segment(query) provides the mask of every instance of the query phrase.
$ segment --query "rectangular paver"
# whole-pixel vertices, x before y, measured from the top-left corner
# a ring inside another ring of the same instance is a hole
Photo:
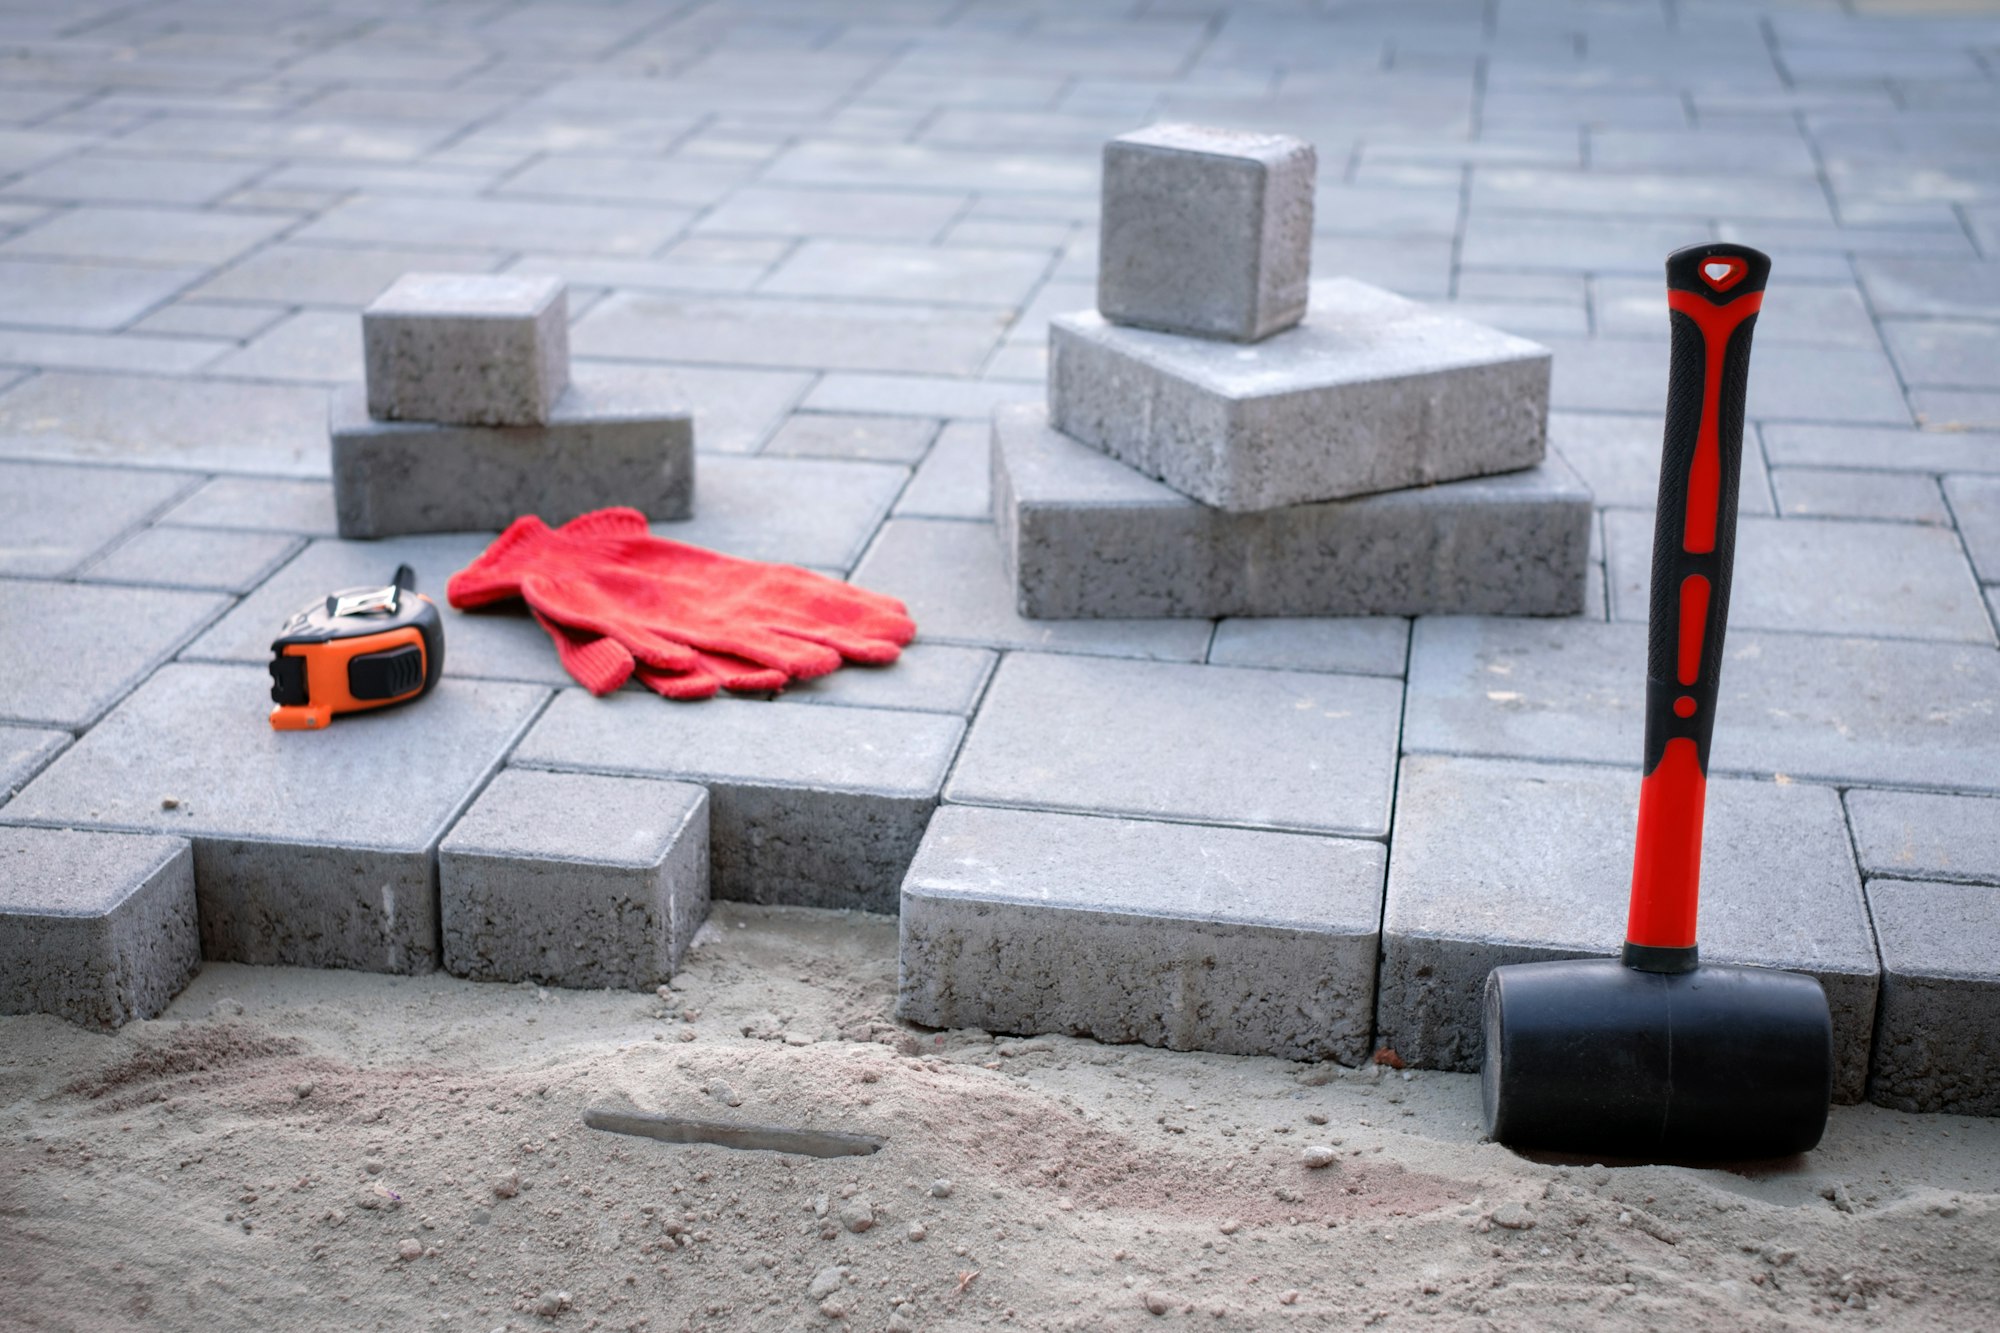
[[[327,476],[326,391],[316,387],[242,384],[146,375],[45,372],[0,394],[0,455],[112,462],[125,465],[296,477]]]
[[[568,306],[564,284],[554,277],[417,272],[404,274],[362,312],[368,414],[378,419],[472,425],[540,425],[552,422],[559,398],[569,383]]]
[[[1858,788],[1846,792],[1846,806],[1862,870],[1868,876],[2000,884],[2000,799]]]
[[[6,721],[79,729],[90,726],[149,673],[224,610],[229,599],[212,593],[0,579],[0,718]]]
[[[1359,1063],[1369,1050],[1384,849],[1372,842],[1027,811],[947,806],[933,820],[902,889],[899,1014],[933,1027],[976,1027],[1007,1033],[1058,1033],[1189,1050]]]
[[[1985,583],[2000,583],[2000,477],[1985,475],[1951,476],[1944,479],[1944,491],[1978,578]]]
[[[1410,621],[1399,617],[1320,617],[1227,619],[1218,623],[1207,660],[1212,664],[1401,677],[1406,667]]]
[[[34,462],[0,462],[0,574],[33,577],[57,577],[67,574],[197,484],[193,475],[162,471],[98,468]]]
[[[1882,958],[1882,999],[1868,1099],[1900,1110],[2000,1116],[2000,968],[1995,965],[1992,942],[2000,932],[2000,890],[1992,886],[1871,879],[1866,891]]]
[[[6,802],[72,742],[70,733],[59,729],[0,725],[0,806]]]
[[[1510,763],[1439,756],[1408,756],[1402,763],[1385,909],[1378,1039],[1422,1067],[1475,1070],[1481,1061],[1480,999],[1487,972],[1502,964],[1617,954],[1624,937],[1639,792],[1638,763],[1626,769]],[[1859,1101],[1864,1091],[1879,971],[1837,793],[1828,788],[1719,779],[1708,786],[1699,939],[1702,961],[1779,967],[1819,978],[1834,1016],[1837,1100]]]
[[[143,530],[88,565],[78,576],[82,581],[248,593],[261,583],[305,544],[302,537],[286,533],[157,526]]]

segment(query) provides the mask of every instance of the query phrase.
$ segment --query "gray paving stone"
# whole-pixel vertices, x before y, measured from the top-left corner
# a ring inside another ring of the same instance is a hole
[[[68,210],[0,244],[0,255],[78,258],[171,265],[213,265],[223,263],[251,250],[291,224],[291,218],[268,215],[88,204]]]
[[[343,716],[324,732],[286,733],[269,728],[269,676],[261,666],[172,664],[161,669],[4,807],[7,822],[180,835],[193,841],[204,959],[406,973],[431,971],[438,963],[436,847],[456,817],[492,773],[548,696],[542,687],[447,679],[412,707]]]
[[[2000,747],[2000,654],[1978,645],[1731,630],[1725,656],[1710,773],[1971,791],[2000,791],[1992,756]],[[1403,744],[1406,753],[1444,753],[1633,764],[1641,753],[1647,628],[1635,623],[1427,617],[1415,623]]]
[[[0,455],[95,460],[142,466],[309,477],[327,475],[325,392],[315,388],[196,381],[169,377],[45,372],[0,394]]]
[[[854,566],[909,475],[906,468],[883,463],[758,457],[708,456],[701,460],[698,504],[692,518],[653,526],[659,535],[748,558],[845,571]]]
[[[1207,659],[1211,664],[1400,677],[1405,672],[1410,621],[1400,617],[1225,619],[1218,623]]]
[[[1893,471],[1944,472],[2000,472],[2000,434],[1983,434],[1965,431],[1935,431],[1771,422],[1762,424],[1760,435],[1773,467],[1819,466]]]
[[[1660,415],[1554,412],[1549,417],[1549,443],[1584,478],[1598,505],[1652,510],[1656,505],[1663,430]],[[1738,501],[1741,514],[1774,512],[1769,481],[1760,450],[1746,447],[1742,456]]]
[[[1007,576],[1001,543],[993,524],[919,518],[893,518],[885,523],[852,575],[854,583],[903,599],[926,641],[990,647],[1197,662],[1204,658],[1212,630],[1205,622],[1176,619],[1096,621],[1032,621],[1019,614],[1015,589]]]
[[[1057,318],[1051,326],[1048,400],[1051,424],[1210,505],[1242,513],[1531,467],[1543,458],[1549,379],[1548,353],[1533,343],[1455,318],[1346,278],[1314,285],[1314,307],[1302,326],[1252,347],[1235,347],[1117,326],[1090,312]]]
[[[72,737],[66,731],[5,725],[0,725],[0,807],[71,743]]]
[[[0,574],[51,577],[69,574],[91,556],[190,489],[197,479],[186,474],[27,462],[0,462]]]
[[[642,256],[654,253],[683,228],[694,212],[651,204],[643,207],[487,198],[359,195],[335,207],[294,234],[293,239],[314,242],[358,242],[395,245],[435,245],[456,249],[483,249],[508,253],[534,249]]]
[[[1847,811],[1863,873],[1870,877],[1885,876],[1914,879],[2000,884],[2000,799],[1855,788],[1846,793]]]
[[[1011,810],[945,806],[934,818],[902,889],[898,1014],[924,1026],[1084,1036],[1107,1042],[1359,1064],[1369,1051],[1384,848],[1370,842]]]
[[[1881,256],[1858,259],[1856,267],[1876,313],[1887,317],[1906,315],[1990,319],[2000,303],[2000,262],[1955,258]]]
[[[1976,573],[1983,582],[2000,584],[2000,478],[1992,476],[1949,476],[1944,479],[1943,487]]]
[[[974,723],[945,795],[954,802],[1380,838],[1386,835],[1401,698],[1399,682],[1377,678],[1014,653],[1003,660]],[[1050,737],[1066,737],[1066,744],[1051,748]]]
[[[1616,955],[1624,939],[1639,785],[1636,756],[1630,769],[1507,763],[1451,757],[1409,756],[1402,762],[1384,916],[1377,1040],[1420,1067],[1475,1071],[1481,1060],[1480,997],[1488,971],[1501,964]],[[1864,1092],[1879,970],[1838,796],[1829,788],[1720,779],[1708,787],[1699,936],[1702,961],[1779,967],[1819,978],[1834,1016],[1836,1101],[1857,1102]]]
[[[188,842],[180,838],[0,827],[0,1013],[49,1013],[88,1027],[116,1028],[131,1020],[155,1017],[192,978],[200,964],[193,862]]]
[[[105,331],[119,329],[171,297],[202,275],[202,269],[191,267],[164,268],[105,262],[78,263],[55,260],[20,259],[0,261],[0,290],[6,294],[8,322],[12,324]]]
[[[1306,314],[1317,159],[1311,144],[1285,135],[1259,134],[1182,124],[1160,124],[1118,136],[1104,145],[1098,307],[1106,319],[1150,329],[1244,342],[1255,341],[1295,325]]]
[[[489,273],[497,262],[494,253],[471,250],[415,249],[313,245],[282,241],[250,254],[196,288],[192,295],[219,300],[263,301],[360,307],[373,300],[401,275],[411,271]]]
[[[564,154],[541,157],[506,177],[493,192],[499,195],[630,203],[657,203],[704,209],[740,195],[738,188],[755,170],[741,163],[680,160],[663,162],[656,158],[621,156],[581,156]]]
[[[558,400],[569,383],[568,306],[563,282],[556,278],[416,272],[401,276],[362,312],[368,414],[378,419],[476,425],[542,425],[554,420]]]
[[[142,334],[179,335],[212,339],[247,340],[288,318],[283,307],[258,304],[234,304],[189,300],[174,300],[133,323],[130,331]]]
[[[306,544],[303,538],[292,534],[232,531],[162,526],[144,529],[88,565],[76,577],[83,582],[205,590],[240,594],[250,592]]]
[[[946,424],[894,506],[897,516],[930,517],[984,520],[991,516],[990,424],[978,421],[955,421]]]
[[[158,524],[216,529],[297,533],[308,536],[333,536],[337,530],[331,484],[326,482],[224,476],[208,480],[159,517]]]
[[[1463,236],[1462,263],[1474,268],[1546,272],[1630,273],[1660,280],[1665,255],[1683,246],[1713,239],[1709,228],[1693,221],[1678,222],[1625,220],[1612,227],[1601,220],[1563,217],[1515,217],[1481,211],[1469,215]]]
[[[0,720],[78,729],[88,727],[226,607],[229,599],[204,593],[0,579],[0,624],[10,627],[0,638]]]
[[[919,642],[905,647],[894,665],[878,667],[849,664],[828,675],[790,685],[783,694],[787,701],[968,715],[976,708],[997,661],[997,654],[983,649]]]
[[[851,414],[801,413],[789,417],[761,450],[765,455],[838,458],[913,464],[922,459],[938,433],[938,422],[921,418]]]
[[[1047,618],[1182,616],[1404,615],[1426,613],[1573,614],[1582,608],[1591,511],[1590,494],[1559,459],[1524,472],[1346,500],[1235,514],[1207,507],[1050,428],[1043,408],[1003,408],[994,415],[993,484],[996,520],[1022,613]]]
[[[1936,479],[1929,476],[1818,468],[1781,468],[1770,474],[1780,513],[1787,517],[1866,518],[1949,526],[1952,521]]]
[[[835,371],[821,377],[799,405],[806,410],[884,413],[985,422],[996,406],[1037,396],[1037,391],[1018,382],[970,380],[927,375],[877,374]]]
[[[496,776],[439,844],[439,910],[445,970],[478,980],[536,982],[576,988],[652,989],[671,978],[709,908],[708,794],[698,786],[595,775],[509,769]]]
[[[42,199],[65,203],[99,202],[198,206],[211,203],[246,184],[265,170],[264,164],[222,161],[191,156],[121,155],[94,152],[74,155],[15,178],[0,192],[0,196]]]
[[[527,512],[556,524],[606,505],[627,505],[657,520],[683,519],[694,507],[695,467],[692,416],[678,398],[660,395],[650,380],[628,373],[581,370],[577,379],[556,401],[546,426],[471,426],[373,420],[355,387],[335,394],[330,421],[335,504],[343,537],[372,538],[420,532],[498,530]]]
[[[1050,266],[1047,254],[1011,249],[981,249],[808,238],[762,284],[760,290],[774,294],[870,300],[894,300],[1015,306],[1025,301]]]
[[[713,895],[754,902],[894,912],[902,879],[930,817],[965,724],[957,717],[928,713],[724,699],[687,707],[631,691],[595,699],[580,691],[564,691],[517,749],[512,762],[525,767],[669,778],[709,788]]]
[[[928,191],[1030,192],[1086,195],[1097,186],[1097,170],[1091,154],[1085,152],[1019,153],[962,150],[905,144],[857,143],[807,140],[784,150],[762,176],[766,183],[908,188],[915,181]]]
[[[1729,617],[1731,628],[1826,632],[1993,643],[1994,633],[1956,537],[1950,530],[1905,524],[1744,516],[1739,522]],[[1651,514],[1610,510],[1604,515],[1612,619],[1642,621],[1648,616],[1654,526]]]
[[[1995,966],[1991,944],[2000,928],[2000,891],[1994,887],[1871,879],[1867,894],[1883,962],[1882,999],[1868,1099],[1900,1110],[2000,1116],[2000,969]]]
[[[1996,350],[1992,323],[1963,320],[1917,320],[1887,319],[1882,322],[1883,336],[1905,380],[1911,384],[1983,389],[2000,388],[2000,350]]]
[[[1880,338],[1860,291],[1849,277],[1836,284],[1807,284],[1794,278],[1777,290],[1758,316],[1754,343],[1759,350],[1777,343],[1875,348]],[[1662,281],[1657,274],[1650,278],[1607,276],[1594,280],[1592,302],[1595,332],[1608,337],[1658,337],[1667,333],[1671,324]]]
[[[1915,386],[1908,392],[1915,422],[1920,426],[1948,431],[1960,430],[1990,432],[2000,430],[2000,390],[1950,389]]]
[[[361,324],[349,311],[307,310],[285,317],[244,346],[228,352],[205,367],[208,372],[219,377],[294,382],[313,382],[332,386],[361,380],[365,372]]]
[[[1754,352],[1747,407],[1750,419],[1910,426],[1911,414],[1893,367],[1878,348],[1758,343]],[[1541,339],[1554,351],[1553,408],[1564,411],[1597,411],[1648,414],[1657,419],[1663,414],[1667,380],[1668,346],[1666,340],[1569,339],[1552,336]]]

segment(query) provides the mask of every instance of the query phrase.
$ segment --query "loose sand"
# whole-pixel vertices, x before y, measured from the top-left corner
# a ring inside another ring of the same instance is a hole
[[[1637,1328],[2000,1328],[2000,1122],[1837,1108],[1825,1144],[1807,1158],[1747,1171],[1532,1161],[1479,1139],[1476,1079],[1103,1046],[1089,1041],[913,1031],[894,1024],[895,923],[882,918],[720,905],[666,997],[211,964],[161,1019],[101,1037],[47,1018],[0,1018],[0,1326],[9,1329],[853,1329],[1253,1327]],[[875,1156],[818,1158],[654,1142],[583,1127],[593,1104],[881,1136]]]

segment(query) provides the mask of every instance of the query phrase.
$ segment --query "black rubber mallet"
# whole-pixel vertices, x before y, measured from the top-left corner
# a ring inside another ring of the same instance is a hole
[[[1490,972],[1484,991],[1483,1113],[1488,1136],[1511,1146],[1631,1158],[1740,1159],[1775,1157],[1810,1150],[1823,1134],[1831,1096],[1833,1056],[1829,1007],[1816,979],[1769,968],[1698,964],[1696,925],[1706,777],[1731,583],[1744,412],[1752,335],[1769,271],[1769,257],[1747,247],[1708,243],[1675,251],[1665,264],[1673,344],[1652,568],[1644,762],[1627,938],[1620,958],[1502,966]]]

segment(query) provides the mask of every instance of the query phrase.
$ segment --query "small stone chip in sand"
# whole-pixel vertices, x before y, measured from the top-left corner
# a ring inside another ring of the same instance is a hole
[[[533,1312],[545,1318],[553,1318],[570,1308],[572,1298],[569,1292],[562,1290],[543,1291],[533,1303]]]
[[[1238,1220],[1232,1218],[1223,1221],[1220,1225],[1219,1229],[1223,1235],[1234,1235],[1240,1230],[1241,1224]]]
[[[951,1180],[944,1178],[940,1178],[933,1181],[930,1187],[930,1193],[932,1197],[940,1199],[949,1198],[953,1191],[953,1184]]]
[[[908,1227],[906,1233],[907,1239],[912,1242],[921,1242],[927,1238],[927,1230],[921,1222],[911,1222]]]
[[[1310,1169],[1321,1169],[1333,1165],[1337,1158],[1337,1153],[1333,1147],[1326,1145],[1310,1145],[1303,1150],[1302,1159],[1304,1166]]]
[[[179,798],[170,795],[162,797],[160,804],[163,811],[171,811],[179,808],[180,804]]]
[[[839,1218],[843,1226],[851,1233],[859,1234],[870,1230],[875,1224],[874,1210],[866,1199],[855,1198],[840,1209]]]
[[[1525,1204],[1512,1202],[1495,1209],[1491,1215],[1491,1220],[1494,1225],[1510,1230],[1525,1230],[1533,1228],[1536,1224],[1534,1216]]]
[[[1173,1304],[1172,1299],[1158,1292],[1147,1292],[1142,1297],[1143,1306],[1150,1313],[1156,1316],[1163,1316],[1169,1312]]]
[[[495,1198],[508,1199],[516,1197],[520,1191],[521,1183],[518,1171],[511,1170],[492,1181],[491,1190]]]
[[[808,1294],[813,1299],[821,1299],[829,1296],[841,1288],[845,1280],[845,1270],[837,1266],[830,1266],[822,1269],[816,1274],[809,1285]]]
[[[406,1262],[413,1261],[422,1257],[424,1250],[422,1245],[416,1238],[405,1238],[399,1243],[397,1251],[399,1260]]]
[[[1296,1289],[1287,1289],[1278,1298],[1280,1304],[1288,1306],[1296,1304],[1300,1297],[1300,1292]]]

